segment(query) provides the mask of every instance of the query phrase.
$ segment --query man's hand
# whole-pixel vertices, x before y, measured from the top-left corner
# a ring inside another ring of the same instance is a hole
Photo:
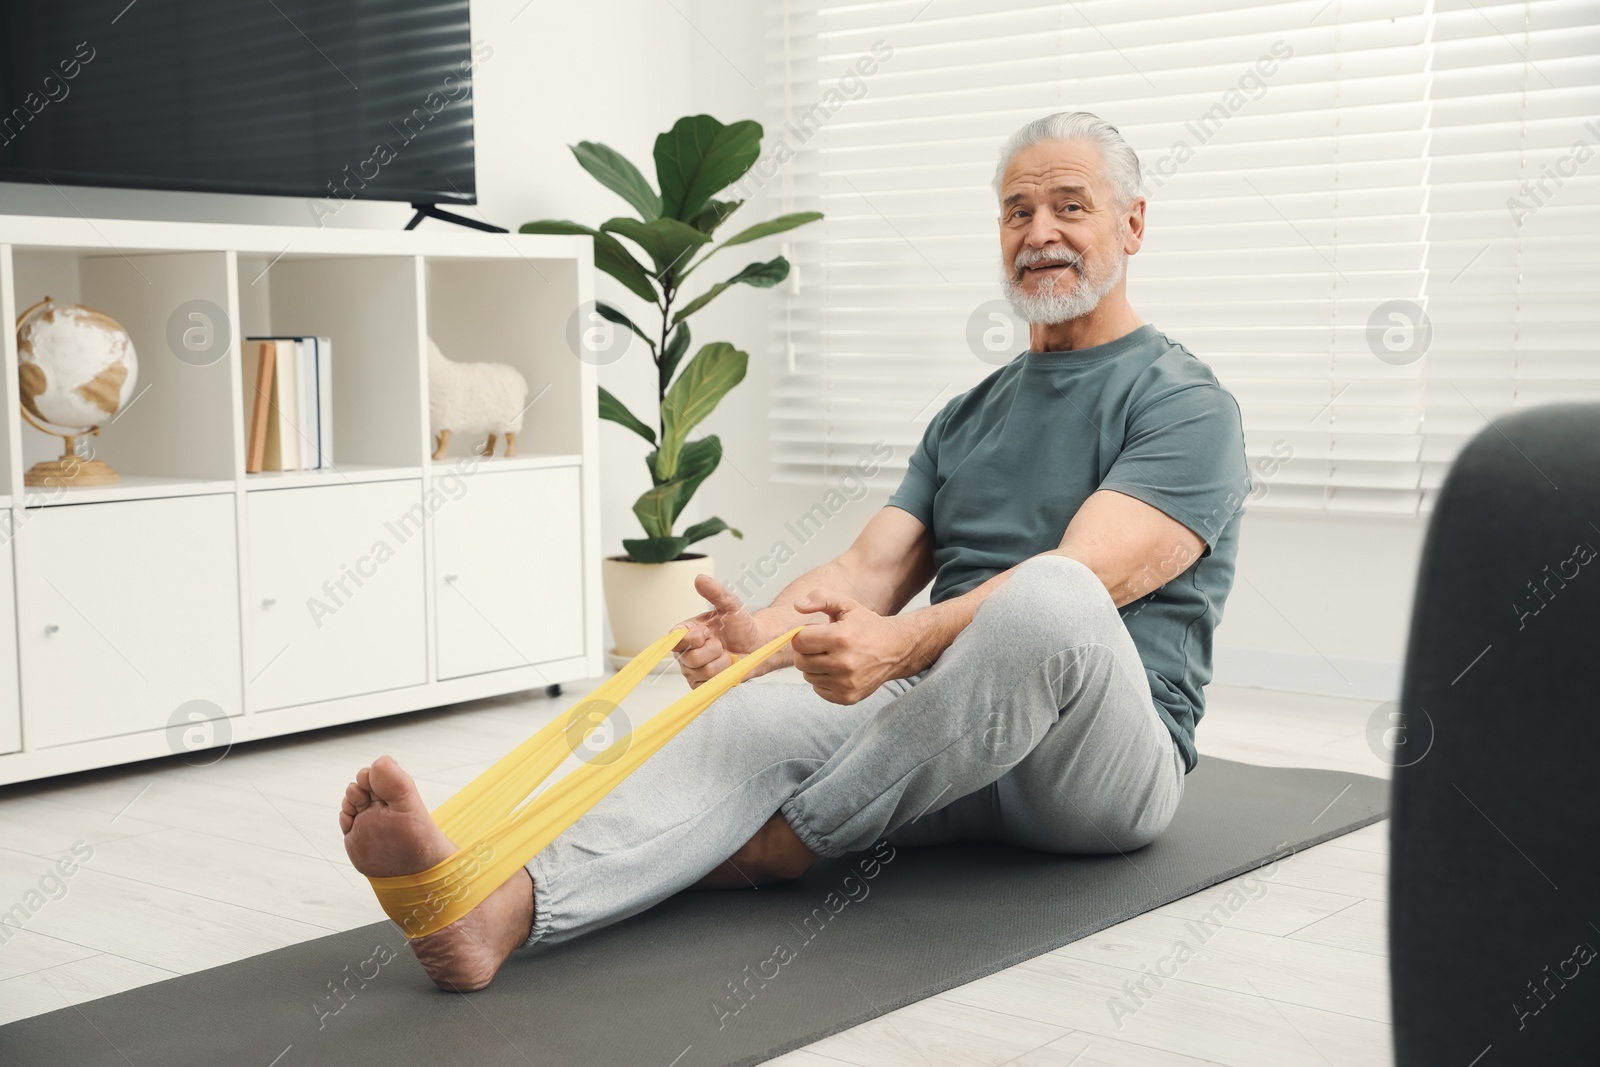
[[[825,612],[831,621],[807,625],[790,641],[794,664],[819,695],[835,704],[850,705],[859,702],[887,681],[915,672],[904,669],[914,651],[914,639],[904,619],[885,617],[847,596],[817,588],[793,603],[794,610],[804,613]]]
[[[693,689],[733,664],[729,653],[749,654],[768,641],[752,613],[745,608],[739,598],[714,578],[702,574],[695,577],[695,590],[712,605],[711,609],[676,625],[689,628],[689,632],[673,649],[680,670]],[[784,665],[781,652],[754,668],[750,676],[755,677]]]

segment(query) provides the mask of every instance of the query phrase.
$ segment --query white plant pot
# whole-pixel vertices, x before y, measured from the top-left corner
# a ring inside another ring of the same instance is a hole
[[[615,645],[608,655],[612,669],[619,668],[649,645],[662,637],[681,621],[707,610],[707,603],[694,588],[694,577],[699,574],[715,575],[713,558],[707,554],[686,554],[684,558],[661,563],[639,563],[622,556],[605,557],[602,561],[604,594]],[[662,660],[656,670],[676,670],[675,659],[669,655]]]

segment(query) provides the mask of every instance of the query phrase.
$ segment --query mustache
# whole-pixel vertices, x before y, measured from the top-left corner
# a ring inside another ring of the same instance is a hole
[[[1013,266],[1018,273],[1027,268],[1045,263],[1058,264],[1081,269],[1084,257],[1062,244],[1038,249],[1024,249],[1015,257]]]

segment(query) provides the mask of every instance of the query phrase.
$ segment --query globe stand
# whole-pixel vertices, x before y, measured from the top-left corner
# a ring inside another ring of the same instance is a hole
[[[23,482],[26,487],[55,487],[60,486],[83,487],[115,485],[120,483],[120,476],[116,470],[102,460],[77,456],[74,442],[79,435],[99,435],[99,426],[71,433],[57,431],[43,425],[23,407],[22,412],[27,421],[41,431],[64,439],[65,451],[59,459],[41,461],[32,466],[24,475]]]

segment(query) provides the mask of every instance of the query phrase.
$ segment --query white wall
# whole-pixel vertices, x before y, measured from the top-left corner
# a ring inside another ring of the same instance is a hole
[[[627,208],[580,170],[565,145],[584,139],[608,142],[650,174],[653,137],[683,114],[706,112],[724,121],[763,117],[763,4],[752,0],[586,0],[581,4],[478,0],[473,5],[474,37],[495,49],[477,75],[479,214],[511,229],[533,218],[562,217],[593,225]],[[1246,515],[1237,580],[1217,637],[1216,681],[1380,699],[1396,695],[1423,527],[1422,520],[1343,516],[1296,516],[1266,512]],[[884,473],[864,497],[844,505],[817,534],[804,541],[790,525],[823,499],[826,487],[772,485],[766,409],[777,367],[767,352],[767,320],[778,302],[775,292],[741,287],[726,293],[691,322],[698,342],[725,338],[752,353],[749,376],[702,428],[724,437],[727,459],[690,508],[692,519],[717,514],[746,533],[742,542],[724,534],[700,545],[714,553],[719,575],[748,589],[755,604],[845,547],[893,488],[898,476]],[[308,225],[313,219],[304,200],[67,188],[71,204],[49,186],[0,185],[0,212]],[[608,552],[639,532],[631,504],[648,485],[642,442],[617,426],[602,425],[602,540]],[[600,372],[601,382],[649,421],[653,402],[648,353],[640,346]],[[354,204],[328,224],[398,228],[410,214],[404,205]],[[778,253],[777,240],[769,240],[728,255],[725,270]],[[635,312],[641,303],[603,275],[597,284],[601,296]],[[742,209],[737,223],[768,217],[779,210],[763,192]],[[764,578],[755,574],[764,561],[793,552],[793,559]]]

